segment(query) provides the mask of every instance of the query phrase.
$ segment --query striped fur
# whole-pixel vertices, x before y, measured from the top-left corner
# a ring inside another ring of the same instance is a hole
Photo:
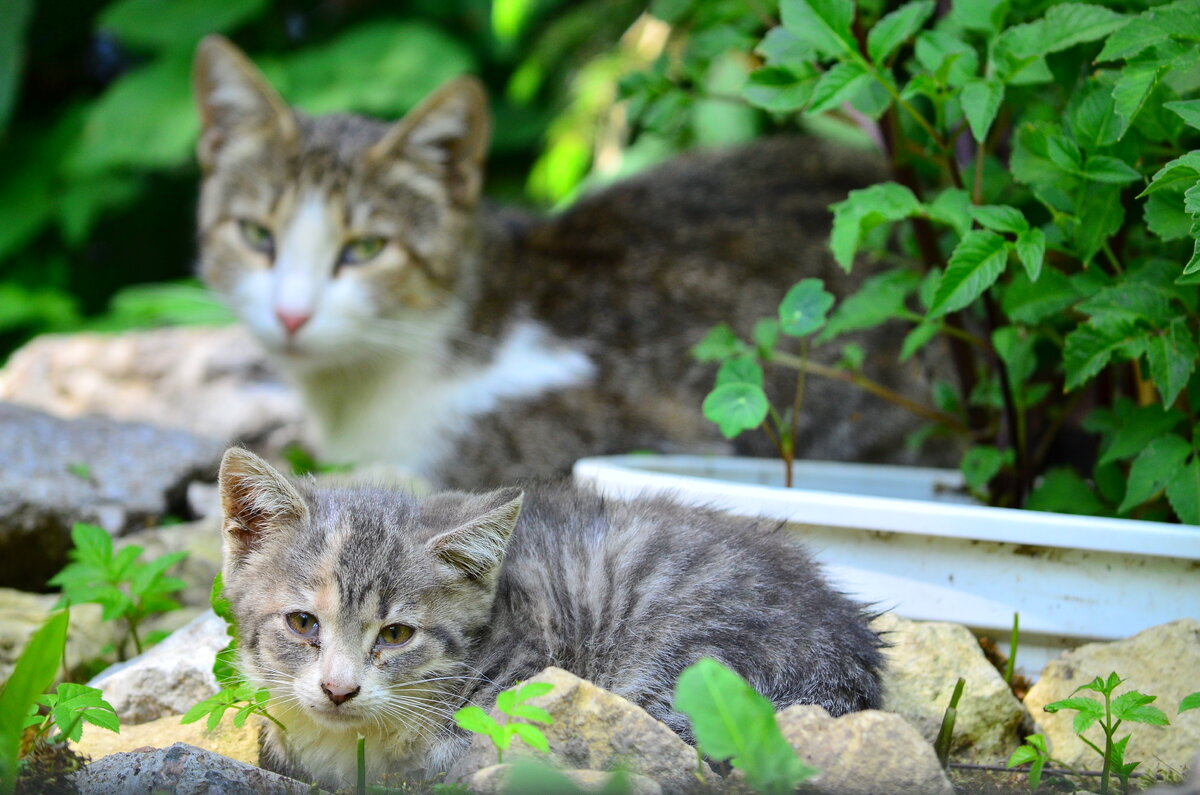
[[[446,769],[466,744],[449,717],[468,702],[489,708],[500,690],[555,664],[627,698],[690,740],[688,721],[671,707],[674,684],[682,669],[703,656],[715,657],[741,673],[779,708],[796,703],[820,703],[834,715],[879,705],[881,652],[862,608],[830,589],[804,548],[774,524],[752,522],[655,498],[618,503],[566,485],[510,489],[477,495],[453,492],[420,499],[382,488],[322,489],[290,483],[250,453],[228,451],[220,480],[226,503],[225,587],[239,624],[243,672],[272,692],[272,711],[289,729],[283,733],[271,727],[263,750],[269,766],[334,788],[353,782],[355,733],[367,735],[369,774],[376,779],[388,773],[425,777]],[[405,646],[381,649],[373,643],[381,627],[398,622],[417,629]],[[315,614],[320,627],[316,644],[288,629],[284,616],[293,610]],[[321,682],[331,677],[362,691],[339,705],[321,693]],[[279,506],[280,494],[297,494],[302,506]]]

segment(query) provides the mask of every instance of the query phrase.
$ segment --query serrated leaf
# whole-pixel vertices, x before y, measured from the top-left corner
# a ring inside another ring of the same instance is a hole
[[[985,140],[1003,99],[1005,91],[1004,84],[995,78],[983,78],[969,81],[963,87],[960,94],[960,102],[974,138],[979,144]]]
[[[1141,175],[1138,171],[1119,159],[1107,156],[1096,155],[1089,158],[1084,165],[1082,173],[1084,178],[1092,181],[1116,184],[1123,184],[1141,179]]]
[[[958,0],[952,4],[952,18],[966,29],[990,34],[999,30],[1007,13],[1009,5],[1008,0]]]
[[[511,716],[545,724],[552,724],[554,720],[551,714],[542,708],[527,704],[519,704],[512,709]]]
[[[1190,525],[1200,525],[1200,457],[1195,457],[1185,467],[1180,470],[1167,486],[1166,494],[1169,502],[1182,523]]]
[[[1185,418],[1182,413],[1174,409],[1163,410],[1162,406],[1139,406],[1128,400],[1120,400],[1115,407],[1117,417],[1111,439],[1104,450],[1098,464],[1102,465],[1130,458],[1143,451],[1151,441],[1171,431]]]
[[[1200,177],[1200,150],[1186,153],[1170,161],[1157,171],[1146,188],[1140,193],[1139,197],[1169,188],[1184,190],[1195,184]]]
[[[502,730],[500,725],[480,707],[472,705],[460,709],[453,715],[456,725],[468,731],[493,737]]]
[[[940,193],[934,201],[926,205],[926,214],[931,219],[951,226],[960,238],[970,230],[972,216],[971,211],[972,206],[969,195],[965,190],[957,188],[947,188]]]
[[[778,312],[781,332],[793,336],[804,336],[817,330],[826,322],[826,314],[834,303],[834,297],[824,289],[823,281],[816,278],[806,278],[791,287],[780,304]]]
[[[1146,63],[1130,63],[1121,71],[1112,91],[1115,110],[1119,118],[1118,140],[1124,136],[1144,106],[1146,101],[1163,76],[1170,69],[1170,65],[1154,61]]]
[[[1066,376],[1065,390],[1069,391],[1077,388],[1087,382],[1108,364],[1114,354],[1118,352],[1133,338],[1141,336],[1133,324],[1124,323],[1101,326],[1090,324],[1081,325],[1066,337],[1064,349],[1064,368]]]
[[[923,321],[911,330],[905,337],[903,341],[900,356],[900,361],[906,361],[922,348],[941,331],[944,323],[940,320],[935,321]]]
[[[871,27],[867,40],[867,53],[871,61],[881,66],[902,44],[922,28],[933,12],[935,5],[931,0],[914,0],[887,14]]]
[[[982,226],[993,231],[1017,234],[1027,231],[1030,227],[1019,209],[1006,205],[979,205],[970,207],[970,216]]]
[[[800,41],[826,56],[837,56],[854,52],[856,47],[851,28],[855,12],[853,0],[780,0],[780,14],[784,27]]]
[[[1178,313],[1171,306],[1170,295],[1157,286],[1143,282],[1127,282],[1116,286],[1102,289],[1077,305],[1077,309],[1097,322],[1115,321],[1132,323],[1145,322],[1165,322],[1173,318]]]
[[[703,401],[703,413],[706,418],[717,424],[723,436],[733,438],[743,431],[758,427],[765,420],[769,407],[767,399],[762,389],[751,384],[735,383],[716,387]]]
[[[523,702],[529,699],[543,696],[552,692],[554,685],[548,682],[528,682],[521,686],[517,692],[517,698],[519,702]]]
[[[1095,722],[1104,717],[1104,708],[1102,704],[1094,699],[1087,697],[1072,697],[1047,704],[1043,707],[1046,712],[1055,713],[1064,709],[1077,711],[1074,721],[1074,732],[1081,734]]]
[[[1115,107],[1110,87],[1096,80],[1091,80],[1086,82],[1068,103],[1067,117],[1074,138],[1084,150],[1089,152],[1116,143],[1119,130],[1119,121],[1116,116]]]
[[[803,42],[787,29],[781,25],[770,29],[755,48],[755,52],[762,56],[767,66],[779,66],[794,70],[801,67],[809,67],[811,61],[815,60],[817,55],[814,49]]]
[[[749,75],[742,89],[742,96],[753,105],[774,113],[786,113],[800,110],[808,104],[813,95],[817,80],[815,71],[810,70],[806,73],[797,73],[791,69],[779,67],[764,67],[753,72]]]
[[[1074,233],[1076,252],[1082,261],[1089,262],[1109,238],[1119,230],[1124,220],[1124,210],[1121,200],[1121,190],[1115,187],[1097,185],[1079,195],[1075,216]]]
[[[976,299],[993,284],[1003,271],[1007,260],[1008,250],[1003,238],[991,231],[972,231],[962,238],[952,254],[946,270],[939,283],[930,312],[931,319],[965,307]]]
[[[1111,707],[1113,716],[1119,720],[1154,725],[1167,725],[1169,722],[1166,715],[1159,709],[1150,705],[1157,697],[1144,694],[1137,691],[1128,691],[1112,700]]]
[[[828,341],[846,332],[874,327],[892,318],[899,316],[903,309],[905,300],[917,288],[921,277],[906,268],[900,268],[873,276],[861,285],[859,289],[839,304],[818,338],[818,342]]]
[[[112,540],[108,532],[102,528],[92,524],[78,523],[72,527],[71,535],[74,548],[72,557],[81,562],[97,566],[104,567],[111,561],[113,553]]]
[[[900,220],[921,213],[922,207],[911,190],[896,183],[876,184],[868,188],[850,191],[846,199],[831,206],[834,216],[829,248],[840,266],[848,272],[865,234],[881,224]]]
[[[1150,368],[1151,381],[1159,391],[1164,406],[1171,406],[1188,383],[1195,369],[1200,353],[1192,333],[1185,320],[1180,319],[1172,323],[1165,329],[1151,336],[1146,354]]]
[[[1011,768],[1023,764],[1032,762],[1038,758],[1038,753],[1036,749],[1027,745],[1021,746],[1012,753],[1006,763],[1006,767]]]
[[[810,114],[816,114],[839,106],[850,99],[872,79],[863,66],[856,61],[845,61],[835,65],[820,76],[812,90],[810,104],[806,112]]]
[[[1186,0],[1149,9],[1129,22],[1110,36],[1096,60],[1100,62],[1131,58],[1139,55],[1151,47],[1163,44],[1173,35],[1183,35],[1200,36],[1196,21],[1197,11],[1195,4]]]
[[[1130,470],[1126,495],[1118,509],[1119,513],[1126,513],[1146,501],[1165,488],[1168,483],[1176,476],[1192,451],[1190,444],[1176,434],[1170,433],[1159,437],[1148,444],[1144,450],[1135,458]]]
[[[1151,232],[1164,241],[1172,241],[1188,237],[1194,220],[1184,209],[1183,197],[1173,191],[1162,191],[1149,194],[1144,205],[1143,218]]]
[[[1018,234],[1015,244],[1015,250],[1019,259],[1024,267],[1031,283],[1037,281],[1040,276],[1045,253],[1046,243],[1045,235],[1040,228],[1032,228]]]
[[[535,727],[527,724],[516,723],[508,724],[508,728],[531,747],[544,753],[549,753],[549,748],[548,741],[543,733]]]
[[[1076,472],[1070,468],[1058,467],[1047,471],[1026,502],[1026,508],[1032,510],[1095,516],[1106,515],[1107,511],[1096,495],[1095,490]]]
[[[1181,118],[1187,125],[1200,130],[1200,99],[1192,100],[1176,101],[1164,103],[1163,107],[1170,110]]]

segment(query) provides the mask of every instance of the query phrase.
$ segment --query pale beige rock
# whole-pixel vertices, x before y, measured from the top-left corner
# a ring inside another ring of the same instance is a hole
[[[883,650],[886,658],[883,710],[903,715],[930,744],[935,740],[958,677],[966,680],[957,711],[952,747],[952,758],[962,762],[993,763],[1004,762],[1020,743],[1020,727],[1026,712],[994,666],[987,661],[975,637],[964,626],[942,622],[916,622],[886,612],[871,623],[890,647]]]
[[[777,714],[777,721],[785,737],[802,760],[821,772],[804,783],[805,791],[833,795],[953,795],[954,790],[939,763],[932,747],[910,723],[897,714],[875,710],[856,712],[833,718],[819,705],[795,705]]]
[[[113,334],[91,333],[39,336],[12,355],[0,374],[0,397],[66,417],[96,414],[178,428],[225,441],[237,440],[273,448],[283,441],[300,438],[302,413],[297,396],[283,382],[249,333],[240,324],[217,327],[177,327]]]
[[[1200,622],[1194,619],[1181,619],[1145,630],[1129,638],[1116,642],[1087,644],[1065,654],[1045,666],[1038,681],[1026,696],[1025,705],[1048,741],[1053,757],[1069,764],[1095,769],[1100,767],[1100,757],[1076,737],[1071,724],[1077,712],[1067,710],[1049,714],[1042,708],[1048,703],[1070,697],[1075,689],[1098,676],[1107,677],[1113,671],[1126,680],[1116,691],[1117,695],[1132,689],[1158,698],[1153,704],[1167,714],[1172,725],[1162,727],[1123,723],[1117,736],[1132,733],[1126,753],[1126,761],[1142,760],[1144,771],[1163,767],[1179,771],[1186,770],[1193,757],[1200,751],[1200,709],[1177,715],[1177,707],[1184,696],[1200,690]],[[1084,733],[1089,739],[1102,745],[1102,734],[1096,725]],[[1081,695],[1101,696],[1084,690]]]
[[[232,713],[226,713],[225,719],[211,732],[207,730],[205,719],[187,724],[180,724],[181,715],[173,714],[145,723],[134,725],[122,724],[120,734],[86,723],[81,740],[73,745],[75,750],[95,761],[113,754],[127,752],[146,747],[165,748],[177,742],[182,742],[252,765],[258,765],[259,720],[249,719],[241,728],[233,727]]]
[[[510,792],[509,786],[513,768],[513,764],[497,764],[478,770],[463,782],[468,789],[477,795],[504,795]],[[587,792],[599,792],[609,784],[614,774],[591,770],[560,770],[556,772],[564,776],[578,789]],[[662,789],[653,779],[639,775],[629,775],[625,777],[626,788],[622,791],[630,795],[661,795]]]
[[[24,650],[32,634],[45,623],[58,599],[58,594],[34,594],[7,588],[0,588],[0,682],[6,681],[18,657]],[[118,629],[116,623],[102,621],[100,605],[84,604],[71,609],[65,656],[67,667],[72,670],[100,656],[104,648],[117,641]]]
[[[549,756],[530,748],[520,741],[514,741],[505,755],[505,761],[529,758],[567,769],[612,770],[619,767],[633,773],[647,776],[656,781],[665,793],[686,793],[696,790],[698,762],[696,751],[662,723],[629,701],[559,668],[550,667],[528,681],[551,683],[554,687],[550,694],[529,700],[529,704],[545,709],[555,719],[551,725],[541,727],[550,745]],[[496,762],[496,753],[490,739],[476,735],[465,755],[453,767],[446,778],[450,781],[463,780],[476,771]],[[701,763],[701,773],[709,782],[717,780],[710,769]],[[497,721],[504,722],[511,719],[493,709],[492,715]]]

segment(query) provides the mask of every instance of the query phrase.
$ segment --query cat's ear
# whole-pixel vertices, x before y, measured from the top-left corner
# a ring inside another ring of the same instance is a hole
[[[223,532],[228,562],[235,565],[247,554],[261,547],[273,535],[285,531],[308,518],[308,508],[302,496],[284,476],[255,454],[235,446],[227,450],[222,459],[219,475],[219,490],[223,512]]]
[[[367,153],[367,159],[382,163],[390,159],[405,159],[436,170],[442,177],[454,202],[462,207],[472,207],[478,199],[482,183],[482,169],[491,133],[491,121],[486,92],[479,80],[469,76],[461,76],[445,83],[390,129]]]
[[[456,528],[436,536],[428,542],[427,547],[432,553],[473,580],[484,580],[497,571],[502,563],[509,539],[516,525],[523,501],[523,491],[511,488],[497,491],[474,498],[467,504],[472,514]]]
[[[261,144],[278,144],[293,141],[297,135],[296,121],[291,111],[259,71],[241,51],[224,37],[214,34],[204,38],[198,45],[193,66],[193,85],[202,125],[202,131],[198,145],[198,156],[202,166],[208,169],[214,163],[221,149],[235,137]]]

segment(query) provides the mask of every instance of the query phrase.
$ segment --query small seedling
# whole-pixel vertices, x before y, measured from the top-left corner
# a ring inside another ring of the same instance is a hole
[[[675,707],[690,718],[698,749],[716,761],[729,760],[732,766],[745,774],[747,783],[754,791],[774,795],[791,794],[799,783],[816,774],[816,770],[801,761],[778,727],[773,703],[756,691],[737,673],[713,659],[705,657],[683,671],[676,684]]]
[[[965,684],[965,679],[960,677],[957,681],[950,700],[944,714],[934,746],[935,752],[940,763],[944,770],[948,766],[954,727],[957,716],[957,709]]]
[[[234,726],[240,728],[252,714],[258,714],[271,721],[281,729],[287,728],[268,712],[270,697],[269,689],[257,687],[247,681],[236,668],[237,633],[236,624],[229,601],[222,596],[223,584],[222,574],[218,573],[214,581],[210,595],[210,603],[216,615],[226,621],[228,634],[230,640],[227,646],[217,654],[212,670],[220,688],[218,692],[192,706],[181,719],[182,724],[196,722],[207,715],[207,727],[210,731],[217,728],[227,710],[235,710],[233,720]]]
[[[454,720],[459,727],[471,732],[484,735],[491,739],[497,751],[497,761],[503,764],[503,753],[510,745],[514,737],[519,737],[527,744],[544,753],[549,752],[549,744],[544,734],[535,726],[510,720],[503,724],[499,723],[480,707],[472,705],[458,710],[454,715]],[[553,723],[553,717],[543,709],[526,703],[528,699],[548,694],[553,688],[552,683],[532,682],[505,690],[497,696],[496,707],[500,712],[513,718],[519,718],[547,725]]]
[[[1162,711],[1150,704],[1157,697],[1130,690],[1113,699],[1114,690],[1124,681],[1114,672],[1105,679],[1099,676],[1076,689],[1070,698],[1050,703],[1043,708],[1052,714],[1064,709],[1077,711],[1072,728],[1080,739],[1102,758],[1100,795],[1108,795],[1111,775],[1115,774],[1121,783],[1122,792],[1128,792],[1130,777],[1140,762],[1125,763],[1125,753],[1131,734],[1116,740],[1115,736],[1122,723],[1127,721],[1152,725],[1166,725],[1170,722]],[[1103,732],[1104,740],[1103,748],[1084,736],[1084,732],[1097,723]],[[1091,697],[1073,695],[1083,690],[1091,691],[1103,695],[1103,702]]]
[[[165,575],[166,571],[186,557],[186,552],[171,553],[146,562],[139,561],[143,548],[136,545],[126,546],[114,553],[112,540],[107,531],[97,526],[79,523],[74,526],[71,533],[74,546],[68,554],[72,561],[48,582],[63,589],[58,607],[87,603],[96,603],[102,606],[102,619],[106,621],[122,619],[127,629],[117,648],[119,660],[127,659],[127,645],[131,640],[136,653],[141,654],[145,645],[138,629],[150,616],[175,610],[181,606],[169,595],[185,588],[183,580]]]
[[[1028,781],[1030,792],[1036,791],[1040,785],[1043,769],[1049,764],[1057,764],[1050,755],[1044,736],[1037,734],[1025,736],[1025,744],[1021,746],[1011,755],[1006,764],[1009,769],[1029,762]]]

